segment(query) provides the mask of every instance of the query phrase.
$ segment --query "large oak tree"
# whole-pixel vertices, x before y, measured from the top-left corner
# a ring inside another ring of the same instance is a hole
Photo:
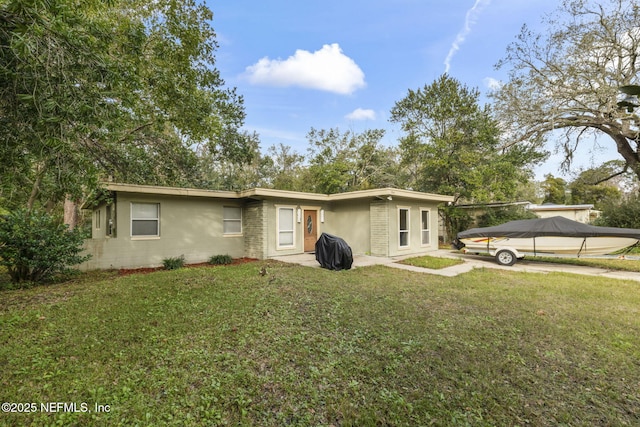
[[[194,146],[207,146],[207,151],[222,157],[241,157],[250,153],[245,136],[237,131],[244,119],[242,100],[233,90],[224,88],[224,83],[215,67],[216,36],[211,25],[212,13],[207,7],[192,0],[177,1],[129,0],[5,0],[0,3],[0,170],[0,202],[6,206],[43,204],[57,202],[69,194],[77,196],[101,178],[112,176],[116,179],[136,183],[180,185],[197,181],[198,170]]]
[[[560,134],[558,146],[565,154],[565,167],[570,168],[572,157],[579,145],[596,141],[601,144],[609,142],[612,150],[616,150],[624,161],[624,168],[632,171],[640,178],[640,148],[639,119],[636,111],[618,107],[619,87],[640,84],[638,71],[640,48],[640,3],[636,0],[563,0],[557,12],[544,18],[545,31],[537,33],[524,26],[516,40],[508,47],[506,56],[497,66],[509,70],[508,82],[493,94],[501,122],[509,130],[513,144],[530,143],[541,145],[551,136],[556,137]]]

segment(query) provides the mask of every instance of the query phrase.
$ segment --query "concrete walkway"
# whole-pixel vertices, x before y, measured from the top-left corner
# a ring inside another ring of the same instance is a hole
[[[640,282],[640,273],[633,272],[615,271],[599,268],[549,263],[536,262],[524,260],[518,260],[514,266],[500,266],[491,258],[472,255],[464,255],[448,250],[440,250],[427,254],[431,256],[462,259],[464,263],[441,269],[430,269],[397,263],[407,256],[390,258],[361,255],[355,255],[352,268],[356,268],[374,265],[385,265],[389,267],[423,273],[452,277],[468,272],[476,268],[487,268],[514,271],[542,273],[561,272],[618,279],[633,280]],[[279,261],[311,267],[320,268],[314,254],[297,254],[271,258]]]

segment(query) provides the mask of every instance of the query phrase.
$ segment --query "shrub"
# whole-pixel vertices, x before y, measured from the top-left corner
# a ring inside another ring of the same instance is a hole
[[[230,255],[214,255],[216,256],[212,256],[209,260],[209,264],[219,265],[223,265],[230,264],[234,261]]]
[[[596,220],[596,225],[625,228],[640,228],[640,194],[638,194],[630,197],[619,205],[611,204],[603,208],[602,216]]]
[[[57,218],[44,212],[32,211],[22,209],[0,216],[0,264],[6,267],[13,283],[26,282],[40,282],[50,278],[57,273],[66,273],[72,271],[71,266],[79,264],[89,259],[90,255],[81,255],[84,237],[80,229],[71,230]]]
[[[167,258],[163,260],[163,265],[166,270],[173,270],[178,269],[183,267],[184,265],[185,260],[184,255],[178,256],[180,257]]]

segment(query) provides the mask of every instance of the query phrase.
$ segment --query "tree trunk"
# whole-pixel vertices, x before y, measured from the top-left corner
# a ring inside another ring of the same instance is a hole
[[[40,186],[42,179],[42,175],[38,174],[34,183],[29,197],[27,203],[27,209],[29,212],[32,211],[38,195],[40,190]]]
[[[78,200],[71,200],[70,195],[66,195],[64,203],[64,215],[63,220],[64,224],[68,225],[70,230],[73,230],[78,224],[79,211],[78,204]]]

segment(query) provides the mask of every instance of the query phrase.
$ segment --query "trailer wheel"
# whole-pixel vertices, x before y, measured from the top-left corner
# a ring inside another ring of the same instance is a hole
[[[501,250],[496,253],[495,257],[498,264],[506,266],[511,266],[515,263],[517,259],[515,254],[512,251],[508,250]]]

